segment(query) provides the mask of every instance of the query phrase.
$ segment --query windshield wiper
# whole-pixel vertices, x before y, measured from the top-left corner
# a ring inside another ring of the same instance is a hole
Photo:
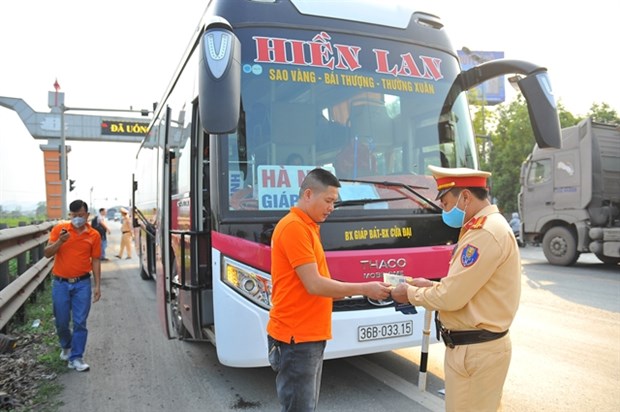
[[[372,203],[376,203],[387,202],[391,201],[404,200],[409,199],[406,197],[399,197],[395,198],[375,199],[356,199],[352,200],[338,201],[334,203],[334,208],[350,206],[359,206]]]
[[[428,189],[428,187],[418,186],[412,186],[404,183],[388,181],[376,181],[353,179],[339,179],[339,181],[344,182],[358,183],[371,184],[376,186],[395,187],[401,188],[411,193],[424,202],[428,206],[429,206],[437,212],[441,212],[442,209],[438,206],[435,203],[418,192],[414,189]]]

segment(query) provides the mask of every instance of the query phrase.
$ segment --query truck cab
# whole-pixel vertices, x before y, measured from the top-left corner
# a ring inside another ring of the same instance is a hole
[[[598,123],[589,118],[576,125],[562,130],[562,147],[558,149],[535,147],[521,167],[521,190],[519,196],[519,206],[522,223],[521,237],[527,243],[541,243],[547,260],[552,264],[567,266],[575,263],[581,252],[593,252],[603,263],[616,264],[620,261],[620,126]]]

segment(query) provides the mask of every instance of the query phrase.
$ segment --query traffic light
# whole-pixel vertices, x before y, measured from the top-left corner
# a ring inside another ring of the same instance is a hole
[[[73,191],[75,188],[75,180],[69,179],[69,191]]]

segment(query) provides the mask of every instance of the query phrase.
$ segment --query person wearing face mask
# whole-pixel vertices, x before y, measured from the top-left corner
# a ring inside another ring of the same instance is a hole
[[[515,316],[519,303],[521,286],[521,263],[518,245],[510,226],[497,207],[488,200],[487,180],[491,173],[467,168],[446,168],[429,166],[438,187],[437,199],[441,202],[443,223],[454,228],[460,228],[458,242],[453,251],[447,276],[437,282],[421,278],[414,278],[392,290],[392,297],[396,302],[417,305],[439,312],[436,320],[437,330],[446,345],[444,364],[446,411],[495,411],[501,408],[501,397],[510,362],[512,349],[508,330]]]
[[[48,243],[44,250],[45,257],[50,258],[54,255],[52,294],[53,308],[57,333],[61,349],[60,358],[68,362],[68,367],[80,372],[89,370],[90,366],[83,361],[88,332],[87,325],[87,320],[92,302],[97,302],[101,296],[100,286],[101,270],[101,238],[99,232],[91,227],[87,222],[89,213],[87,204],[81,200],[74,200],[69,207],[71,221],[59,223],[51,230]],[[91,286],[91,275],[95,284]],[[72,319],[72,327],[69,326]]]

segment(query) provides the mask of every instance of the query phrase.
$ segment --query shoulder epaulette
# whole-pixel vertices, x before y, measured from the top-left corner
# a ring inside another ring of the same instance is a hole
[[[487,216],[482,216],[478,218],[473,218],[465,225],[465,229],[467,230],[478,229],[482,228],[486,220]]]

